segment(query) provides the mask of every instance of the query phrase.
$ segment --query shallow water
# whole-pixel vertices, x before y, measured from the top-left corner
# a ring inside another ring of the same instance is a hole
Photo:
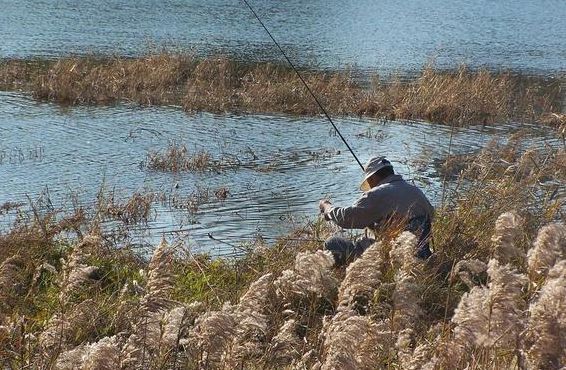
[[[47,190],[54,209],[71,209],[72,203],[69,194],[76,193],[81,205],[92,205],[102,184],[115,192],[116,198],[124,199],[136,191],[162,192],[169,196],[176,194],[186,197],[198,189],[210,189],[210,198],[195,214],[158,204],[147,229],[143,226],[136,236],[135,243],[154,242],[162,235],[174,236],[179,229],[194,248],[222,254],[231,248],[209,239],[207,233],[219,238],[240,242],[259,234],[268,238],[282,235],[296,223],[316,217],[319,199],[327,195],[337,204],[345,205],[355,200],[359,193],[357,189],[361,174],[358,166],[323,118],[294,118],[274,116],[239,116],[202,114],[188,115],[176,107],[142,108],[124,106],[110,107],[76,107],[64,109],[57,105],[35,101],[25,95],[0,92],[0,204],[7,201],[27,201],[27,196],[33,199]],[[404,176],[421,186],[435,204],[440,198],[442,181],[435,172],[432,162],[447,155],[451,128],[423,123],[374,121],[365,119],[336,119],[338,126],[364,163],[371,154],[386,154]],[[165,173],[150,171],[142,165],[148,151],[164,149],[171,140],[184,144],[191,150],[206,149],[216,158],[236,157],[248,166],[239,169],[196,173]],[[504,140],[508,133],[518,128],[514,126],[500,126],[496,128],[472,128],[455,130],[451,152],[456,153],[473,152],[492,139]],[[546,128],[531,128],[528,139],[540,146],[554,136]],[[223,185],[231,191],[226,201],[217,200],[212,193]],[[14,215],[0,217],[2,225],[14,221]]]
[[[364,70],[376,70],[382,73],[395,71],[408,72],[420,69],[425,62],[434,59],[438,65],[452,67],[464,62],[472,66],[500,67],[543,74],[566,70],[566,2],[562,0],[487,0],[469,1],[465,0],[351,1],[292,0],[288,1],[251,0],[269,28],[296,62],[331,69],[342,68],[348,65]],[[58,56],[70,53],[113,53],[121,55],[134,55],[144,52],[152,45],[168,45],[184,50],[193,50],[200,54],[225,53],[249,61],[261,59],[282,60],[278,52],[241,0],[95,0],[0,0],[0,57]]]

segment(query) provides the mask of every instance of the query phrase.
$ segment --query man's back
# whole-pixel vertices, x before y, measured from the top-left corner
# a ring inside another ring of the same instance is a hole
[[[415,218],[423,218],[432,219],[434,209],[426,197],[420,189],[415,186],[408,183],[399,175],[391,175],[382,180],[379,184],[363,194],[352,206],[346,207],[333,207],[328,213],[328,218],[343,228],[352,228],[359,229],[367,227],[373,227],[392,218],[403,218],[409,221]]]

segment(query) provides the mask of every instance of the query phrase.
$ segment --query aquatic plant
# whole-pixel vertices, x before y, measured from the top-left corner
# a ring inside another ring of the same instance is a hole
[[[136,192],[130,197],[124,201],[116,199],[115,194],[104,194],[103,192],[99,192],[97,205],[99,214],[103,218],[113,219],[122,221],[125,225],[141,223],[146,223],[150,220],[153,203],[156,195],[152,193],[144,193]]]
[[[217,166],[207,151],[202,150],[191,153],[184,144],[179,144],[174,142],[170,142],[165,150],[159,151],[149,151],[146,156],[145,165],[147,168],[155,171],[172,172],[195,171],[202,171],[215,168]]]
[[[7,60],[0,62],[0,89],[30,91],[36,98],[55,101],[64,104],[114,104],[120,102],[133,102],[145,105],[182,105],[186,111],[281,113],[300,115],[317,115],[321,112],[290,67],[269,63],[243,63],[223,57],[212,57],[197,59],[190,55],[159,53],[136,58],[116,57],[68,57],[53,61]],[[401,120],[414,119],[453,125],[482,124],[495,124],[512,120],[535,122],[556,126],[562,132],[565,126],[562,108],[564,93],[560,88],[561,77],[550,78],[523,76],[516,73],[469,69],[464,66],[453,70],[441,70],[429,65],[414,77],[393,76],[385,80],[376,75],[371,77],[371,87],[355,79],[347,72],[300,71],[304,78],[330,113],[336,115],[357,115]]]

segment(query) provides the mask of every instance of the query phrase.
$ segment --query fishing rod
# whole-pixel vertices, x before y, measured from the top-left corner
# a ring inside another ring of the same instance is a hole
[[[268,29],[265,25],[261,20],[256,12],[252,7],[247,0],[242,0],[247,6],[275,44],[281,53],[292,68],[300,80],[304,85],[319,107],[331,124],[337,133],[357,162],[363,171],[365,170],[362,164],[335,124],[326,110],[312,91],[302,76],[288,57],[284,51]]]
[[[234,238],[244,240],[251,240],[255,241],[262,240],[285,241],[290,241],[313,242],[324,242],[325,240],[317,238],[311,238],[291,237],[287,237],[283,236],[279,237],[259,236],[234,236]],[[213,233],[207,233],[208,238],[212,240],[226,244],[223,240],[216,237],[211,234]]]

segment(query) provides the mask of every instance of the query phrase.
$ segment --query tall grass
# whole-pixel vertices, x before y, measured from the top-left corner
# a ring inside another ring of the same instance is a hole
[[[119,102],[131,102],[146,105],[179,104],[189,111],[268,113],[284,113],[300,115],[317,115],[321,112],[292,70],[285,66],[268,63],[243,63],[221,57],[198,59],[188,55],[162,53],[136,58],[123,58],[71,57],[50,61],[6,60],[0,63],[0,89],[30,91],[36,98],[54,101],[63,104],[113,104]],[[397,119],[420,119],[438,123],[448,123],[456,125],[501,123],[513,120],[536,122],[564,127],[564,92],[560,87],[562,77],[546,78],[527,77],[506,72],[476,71],[464,67],[446,71],[426,65],[417,76],[403,79],[394,76],[386,80],[373,75],[371,87],[357,81],[347,72],[323,72],[308,70],[302,71],[304,78],[331,114],[338,115],[356,115]]]
[[[488,146],[471,161],[458,176],[459,182],[447,190],[444,206],[439,207],[433,229],[435,255],[425,262],[413,257],[416,237],[402,230],[379,240],[345,269],[335,266],[331,255],[321,250],[320,240],[331,233],[323,224],[312,223],[267,249],[259,246],[237,260],[214,259],[193,253],[179,245],[159,244],[148,261],[129,250],[115,247],[89,219],[81,219],[82,236],[71,239],[64,236],[78,228],[62,229],[54,217],[37,217],[0,235],[0,359],[3,368],[149,368],[180,369],[267,368],[373,369],[388,368],[423,369],[561,368],[566,365],[566,353],[562,335],[566,330],[566,226],[564,222],[564,188],[557,191],[552,182],[564,178],[562,152],[547,147],[539,151],[520,151],[518,143]],[[525,158],[536,158],[538,167]]]

